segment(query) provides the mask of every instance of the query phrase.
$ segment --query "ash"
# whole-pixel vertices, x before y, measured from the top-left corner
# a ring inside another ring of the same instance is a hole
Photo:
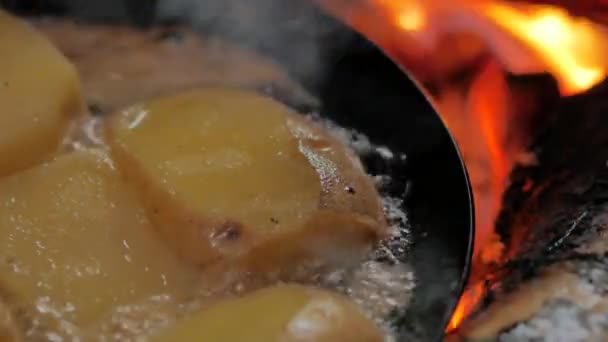
[[[548,341],[562,342],[593,341],[604,341],[604,338],[608,332],[608,314],[595,312],[584,308],[572,301],[561,299],[549,303],[532,318],[525,323],[518,324],[510,331],[501,335],[498,341],[505,342]]]
[[[586,341],[605,341],[608,334],[608,312],[605,308],[608,304],[606,297],[608,286],[608,269],[605,256],[587,256],[580,256],[580,260],[568,261],[562,264],[567,272],[575,276],[576,282],[575,291],[570,291],[560,297],[549,301],[533,316],[525,321],[519,323],[504,332],[499,336],[498,340],[506,342],[519,341],[554,341],[558,342],[565,341],[571,342]]]
[[[386,218],[389,224],[391,236],[379,243],[366,260],[354,269],[338,270],[324,277],[321,281],[322,285],[339,291],[347,295],[372,319],[389,333],[386,341],[393,341],[395,337],[387,318],[392,312],[404,310],[410,302],[416,282],[412,266],[408,263],[409,259],[409,249],[412,243],[410,224],[401,198],[391,196],[388,191],[394,181],[390,175],[379,174],[371,176],[382,198]],[[367,136],[355,130],[342,127],[331,121],[316,114],[310,114],[309,118],[325,127],[336,138],[349,147],[363,160],[372,155],[389,164],[396,158],[400,160],[405,160],[405,155],[398,155],[385,146],[377,145],[371,142]]]

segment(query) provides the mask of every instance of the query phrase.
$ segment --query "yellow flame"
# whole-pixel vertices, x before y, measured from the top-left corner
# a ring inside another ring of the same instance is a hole
[[[482,18],[489,19],[493,26],[514,38],[530,51],[541,61],[544,68],[558,80],[562,94],[570,95],[584,91],[603,80],[608,70],[608,36],[602,27],[586,19],[573,17],[566,11],[554,6],[516,5],[502,1],[474,0],[453,0],[449,3],[430,0],[369,0],[379,8],[386,12],[396,26],[405,32],[414,33],[426,31],[450,17],[450,11],[457,16],[467,12],[472,22]],[[494,39],[486,32],[477,32],[486,39]],[[484,30],[471,22],[469,27],[473,30]],[[501,49],[500,45],[493,44],[495,49]],[[440,16],[438,8],[444,8]],[[467,22],[456,24],[466,26]],[[506,51],[496,51],[499,55]],[[444,5],[438,7],[438,2]]]
[[[417,31],[421,30],[424,26],[426,21],[426,16],[424,11],[419,5],[415,4],[411,4],[399,12],[397,19],[399,27],[407,31]]]
[[[400,29],[410,32],[415,32],[423,30],[427,21],[427,17],[426,8],[422,6],[421,2],[418,0],[372,0],[371,3],[374,8],[379,8],[385,11],[388,15]]]
[[[585,19],[576,19],[568,15],[566,11],[550,6],[535,7],[533,11],[527,11],[497,2],[486,3],[483,12],[497,24],[523,42],[531,49],[536,52],[546,65],[548,70],[558,79],[562,92],[567,95],[577,93],[588,89],[601,81],[606,76],[606,65],[598,60],[604,52],[599,46],[594,52],[593,46],[602,40],[598,27]]]

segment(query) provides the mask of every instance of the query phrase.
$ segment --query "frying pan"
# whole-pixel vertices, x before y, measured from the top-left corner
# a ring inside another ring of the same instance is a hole
[[[143,26],[177,23],[190,26],[204,34],[219,35],[270,57],[283,66],[291,76],[321,100],[320,108],[305,108],[285,95],[276,95],[298,111],[314,110],[343,126],[361,131],[374,143],[386,146],[396,154],[404,154],[407,158],[389,162],[372,157],[362,160],[371,174],[389,174],[393,179],[387,192],[402,199],[411,225],[412,243],[405,252],[397,255],[412,264],[417,283],[412,301],[407,307],[396,311],[388,318],[398,332],[399,340],[435,341],[442,340],[444,330],[465,284],[469,269],[474,234],[472,197],[465,167],[452,137],[420,87],[396,64],[378,48],[350,28],[323,13],[311,0],[172,0],[110,0],[100,1],[78,0],[0,0],[0,5],[16,13],[26,15],[59,15],[85,21]],[[158,11],[169,2],[173,11]],[[249,15],[244,21],[237,13],[243,13],[244,8]]]

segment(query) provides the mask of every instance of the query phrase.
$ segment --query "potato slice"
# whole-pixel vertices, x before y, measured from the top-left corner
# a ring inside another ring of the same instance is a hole
[[[307,157],[309,162],[317,171],[321,179],[323,190],[319,208],[330,209],[338,212],[358,214],[378,222],[384,222],[385,218],[377,190],[366,173],[358,157],[339,141],[328,134],[323,127],[310,121],[303,116],[291,115],[287,119],[290,132],[298,139],[300,151]]]
[[[151,218],[168,243],[185,259],[203,265],[224,260],[238,259],[240,264],[264,271],[317,255],[321,246],[339,255],[344,252],[351,256],[366,252],[366,248],[383,235],[385,228],[382,210],[376,191],[357,160],[348,155],[344,147],[311,128],[284,106],[270,99],[248,91],[222,88],[205,88],[155,100],[128,108],[114,115],[109,123],[108,138],[118,165],[137,186]],[[353,193],[346,184],[360,190]]]
[[[268,342],[341,341],[362,342],[383,341],[383,333],[354,306],[347,297],[324,290],[294,285],[280,285],[259,290],[241,297],[224,300],[190,317],[178,322],[150,340],[159,342],[168,341],[231,341]]]
[[[195,272],[182,264],[150,228],[145,214],[133,193],[123,182],[120,175],[111,166],[106,155],[99,151],[91,150],[60,156],[51,162],[0,180],[0,283],[15,296],[12,302],[18,303],[20,308],[29,312],[33,320],[53,325],[56,318],[78,325],[88,324],[114,306],[128,303],[148,296],[181,292],[194,285]]]
[[[2,132],[0,136],[0,176],[34,165],[42,160],[57,148],[71,116],[84,110],[78,77],[74,67],[45,38],[24,22],[0,10],[0,125]]]

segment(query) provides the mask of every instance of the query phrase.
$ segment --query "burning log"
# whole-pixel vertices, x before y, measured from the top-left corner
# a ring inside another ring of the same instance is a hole
[[[537,134],[531,148],[538,162],[533,165],[517,165],[511,174],[511,183],[503,197],[503,204],[496,228],[506,247],[505,258],[501,267],[492,272],[486,283],[488,290],[483,307],[459,328],[454,340],[477,341],[497,340],[506,341],[539,341],[560,339],[571,341],[596,341],[608,339],[608,123],[605,116],[608,110],[608,80],[585,93],[561,99],[549,123]]]
[[[507,325],[500,323],[493,334],[481,334],[479,329],[488,329],[483,317],[493,317],[491,306],[500,312],[510,311],[508,304],[504,309],[495,301],[515,292],[526,304],[533,301],[526,290],[516,290],[529,278],[542,279],[551,267],[567,260],[568,242],[595,217],[581,195],[574,201],[570,193],[590,178],[595,179],[599,166],[589,163],[605,152],[603,142],[585,136],[591,132],[602,135],[600,109],[588,106],[608,91],[608,84],[597,86],[607,75],[608,34],[603,17],[607,13],[608,2],[604,0],[573,1],[567,0],[454,0],[317,0],[330,12],[363,33],[409,70],[429,89],[442,116],[458,142],[469,171],[476,204],[476,225],[475,248],[468,288],[458,304],[447,330],[460,329],[460,337],[494,337],[508,325],[527,320],[546,300],[526,314],[515,315]],[[494,220],[501,205],[500,196],[508,182],[509,171],[517,163],[522,164],[513,172],[512,183],[505,196],[498,229],[503,241],[499,241],[494,231]],[[532,143],[535,153],[521,153],[536,135],[528,133],[540,127],[550,127]],[[485,297],[487,309],[475,319],[462,323]],[[538,76],[522,76],[547,72],[553,83],[537,88]],[[490,273],[491,284],[484,284],[487,275],[498,264],[501,269]],[[503,69],[517,76],[505,81]],[[458,37],[470,44],[456,44]],[[540,158],[539,165],[532,165],[536,157]],[[535,93],[523,89],[531,85]],[[490,318],[491,323],[505,319]],[[585,138],[598,145],[585,143]],[[560,94],[568,97],[558,101]],[[556,121],[547,125],[548,118]],[[591,150],[577,151],[590,146]]]

